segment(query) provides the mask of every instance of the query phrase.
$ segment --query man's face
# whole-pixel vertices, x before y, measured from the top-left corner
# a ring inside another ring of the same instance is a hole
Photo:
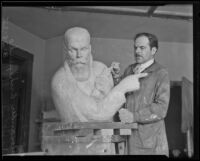
[[[91,46],[89,41],[88,38],[83,35],[82,36],[76,35],[75,35],[71,37],[68,42],[68,53],[70,60],[70,65],[78,68],[89,64],[90,57],[91,51]]]
[[[135,40],[134,49],[135,56],[136,62],[137,63],[141,64],[144,63],[153,58],[156,50],[156,49],[154,46],[151,50],[148,38],[144,36],[140,36],[142,37],[139,37]]]

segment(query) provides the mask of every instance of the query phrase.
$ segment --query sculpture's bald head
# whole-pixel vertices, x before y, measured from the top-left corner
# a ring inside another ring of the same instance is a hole
[[[74,27],[69,29],[65,32],[64,37],[65,37],[65,41],[66,45],[67,45],[73,41],[85,42],[86,43],[90,44],[90,36],[89,32],[85,29],[80,27]]]
[[[90,36],[89,32],[85,29],[80,27],[74,27],[67,30],[64,35],[64,40],[67,51],[66,54],[67,57],[67,61],[72,71],[72,73],[78,77],[78,76],[82,77],[78,80],[84,80],[87,78],[88,78],[90,70],[90,63],[92,62],[91,57],[91,53]],[[84,77],[80,75],[84,75],[82,74],[85,73],[85,79]]]

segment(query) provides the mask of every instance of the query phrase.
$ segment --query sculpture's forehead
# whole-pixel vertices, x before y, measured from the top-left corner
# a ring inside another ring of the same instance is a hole
[[[73,34],[75,35],[70,35],[67,40],[69,42],[67,43],[76,42],[80,42],[78,43],[85,42],[89,42],[89,37],[87,35],[81,34],[77,35],[79,34]]]
[[[65,33],[65,40],[69,42],[75,42],[73,41],[79,42],[83,42],[88,41],[89,43],[90,39],[90,36],[87,30],[76,28],[69,30]]]

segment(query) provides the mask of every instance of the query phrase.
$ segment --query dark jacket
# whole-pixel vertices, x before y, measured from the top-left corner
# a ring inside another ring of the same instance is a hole
[[[148,76],[139,80],[141,84],[140,88],[138,91],[127,93],[126,96],[127,100],[125,106],[129,111],[133,112],[135,121],[138,123],[138,130],[133,130],[131,135],[128,140],[129,154],[144,155],[144,154],[151,155],[169,155],[168,148],[168,144],[166,135],[164,119],[167,113],[170,95],[170,83],[168,74],[167,70],[160,65],[155,61],[151,66],[144,70],[143,73],[147,72]],[[131,74],[133,74],[133,70],[136,64],[132,64],[126,69],[124,73],[123,78]]]

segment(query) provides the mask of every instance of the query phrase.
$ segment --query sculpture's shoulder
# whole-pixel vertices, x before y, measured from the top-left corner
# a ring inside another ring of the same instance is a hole
[[[103,63],[96,61],[95,60],[93,67],[94,65],[94,70],[93,70],[95,74],[95,85],[97,90],[100,91],[101,91],[101,93],[103,97],[108,94],[110,90],[113,86],[114,85],[112,75],[110,69]],[[99,99],[100,98],[98,94]]]
[[[65,72],[64,67],[60,67],[55,73],[52,78],[51,81],[51,87],[53,88],[59,86],[57,85],[61,85],[65,77]]]
[[[109,72],[109,68],[103,63],[98,61],[93,61],[93,70],[96,76],[98,76],[102,74],[104,72]]]

